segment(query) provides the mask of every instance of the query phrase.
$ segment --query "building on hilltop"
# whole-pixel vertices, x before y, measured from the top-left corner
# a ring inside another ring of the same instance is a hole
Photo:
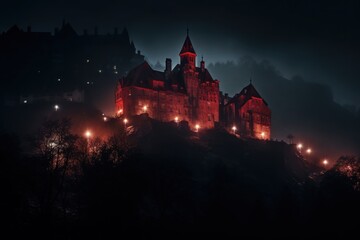
[[[247,138],[270,139],[271,130],[271,111],[266,102],[260,95],[250,81],[250,84],[244,88],[241,92],[237,94],[226,103],[224,105],[224,122],[227,128],[232,128],[235,126],[238,133],[241,137]]]
[[[151,117],[163,121],[187,121],[193,129],[197,125],[202,128],[213,128],[219,121],[219,81],[213,79],[209,72],[205,67],[205,63],[202,58],[200,67],[196,67],[196,53],[190,39],[188,34],[182,48],[179,54],[180,58],[180,63],[173,68],[171,59],[166,59],[165,70],[161,72],[152,69],[146,61],[141,64],[129,72],[127,76],[119,80],[116,90],[116,112],[128,116],[140,114],[146,112]]]
[[[238,94],[231,98],[222,95],[219,89],[219,81],[214,79],[206,68],[203,58],[200,63],[200,67],[196,67],[196,59],[197,55],[191,42],[189,35],[187,34],[185,41],[179,54],[180,58],[180,63],[173,68],[171,59],[166,59],[164,71],[157,71],[151,68],[149,64],[145,61],[133,69],[124,77],[118,81],[115,92],[115,107],[116,115],[128,117],[134,115],[146,113],[152,118],[165,122],[172,121],[187,121],[192,129],[196,129],[197,124],[199,128],[213,128],[218,125],[222,125],[230,131],[234,130],[233,126],[237,127],[235,133],[241,137],[246,138],[270,139],[271,116],[271,112],[267,104],[258,93],[252,83],[246,87]]]

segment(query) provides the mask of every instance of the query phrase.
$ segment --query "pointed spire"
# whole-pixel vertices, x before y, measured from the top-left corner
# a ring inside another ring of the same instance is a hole
[[[205,63],[203,59],[203,54],[201,57],[200,67],[203,72],[205,69]]]
[[[189,29],[187,25],[187,38],[189,35]]]
[[[180,52],[180,54],[188,52],[196,54],[196,53],[191,42],[189,35],[187,35],[187,37],[186,38],[182,48]],[[188,34],[188,29],[187,30],[187,34]]]

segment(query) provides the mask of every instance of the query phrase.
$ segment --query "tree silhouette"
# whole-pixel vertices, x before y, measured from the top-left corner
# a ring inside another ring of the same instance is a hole
[[[68,119],[62,119],[64,120],[46,121],[40,129],[35,139],[34,158],[41,163],[42,169],[40,169],[41,174],[39,176],[43,182],[43,186],[39,190],[39,201],[42,214],[47,215],[51,215],[55,206],[60,206],[65,214],[66,210],[66,205],[67,191],[65,185],[67,181],[67,177],[71,175],[73,170],[75,169],[77,153],[76,142],[78,137],[70,133],[71,123]]]

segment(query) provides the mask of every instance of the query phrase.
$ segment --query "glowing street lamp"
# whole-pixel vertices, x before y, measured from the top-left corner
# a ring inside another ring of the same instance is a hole
[[[128,119],[126,117],[123,121],[126,129],[126,124],[128,123]]]
[[[297,150],[298,148],[301,152],[301,150],[303,147],[303,146],[300,142],[297,146]]]
[[[105,115],[103,118],[104,122],[108,121],[107,120],[107,117]]]
[[[59,109],[59,105],[54,105],[55,112],[56,111]]]
[[[265,137],[265,133],[263,132],[261,132],[261,138],[264,139]]]
[[[329,162],[328,161],[327,159],[324,159],[322,162],[325,167],[327,166]]]
[[[147,106],[145,106],[147,105],[143,106],[143,110],[145,114],[147,111]]]
[[[176,116],[174,119],[177,124],[179,122],[179,118]]]
[[[235,124],[232,128],[234,134],[236,134],[237,127],[236,129],[236,127]]]
[[[312,153],[312,149],[310,148],[309,147],[306,151],[307,154],[311,154]]]
[[[198,132],[200,128],[200,125],[198,124],[195,125],[196,132]]]
[[[88,140],[92,135],[91,131],[90,130],[86,130],[85,135],[85,136]]]

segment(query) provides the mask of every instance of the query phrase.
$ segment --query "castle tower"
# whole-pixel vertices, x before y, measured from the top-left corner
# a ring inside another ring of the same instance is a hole
[[[194,49],[189,36],[189,32],[187,30],[187,35],[185,41],[181,50],[179,54],[180,58],[180,63],[183,67],[187,66],[186,67],[193,69],[191,70],[195,70],[196,57],[197,55]]]
[[[197,55],[194,49],[189,36],[189,32],[187,29],[187,35],[185,41],[179,54],[180,58],[180,63],[183,74],[184,81],[185,83],[186,91],[189,97],[189,116],[191,121],[196,121],[198,113],[197,108],[198,110],[198,105],[199,83],[198,74],[196,70],[196,57]]]

